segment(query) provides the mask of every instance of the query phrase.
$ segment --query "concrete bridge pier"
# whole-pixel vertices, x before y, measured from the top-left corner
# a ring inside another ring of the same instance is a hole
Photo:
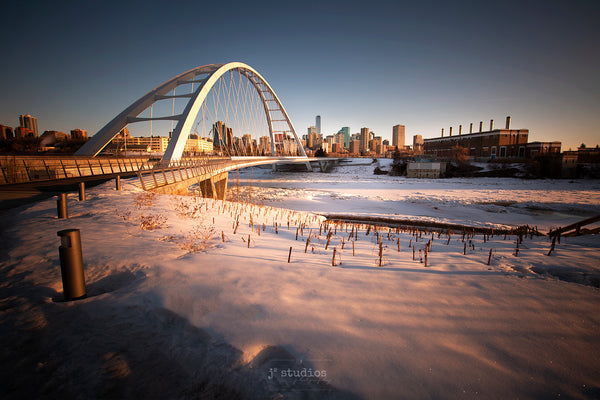
[[[339,164],[339,159],[317,159],[320,169],[321,172],[326,172],[331,168]]]
[[[330,163],[329,161],[323,160],[317,160],[320,168],[321,173],[322,172],[327,172],[328,168],[329,170]]]
[[[224,172],[205,180],[199,181],[199,185],[201,193],[204,198],[211,198],[221,200],[225,200],[226,196],[227,187],[228,179],[228,172]]]

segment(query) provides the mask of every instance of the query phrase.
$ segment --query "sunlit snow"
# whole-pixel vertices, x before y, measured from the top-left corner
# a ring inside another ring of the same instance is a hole
[[[339,213],[435,220],[475,226],[505,227],[529,224],[543,232],[600,213],[600,183],[596,181],[524,181],[513,179],[410,180],[405,178],[372,175],[372,166],[360,165],[339,168],[331,173],[279,173],[255,169],[240,172],[241,196],[252,196],[260,205],[215,201],[188,196],[144,195],[132,179],[123,181],[124,191],[115,191],[112,181],[87,190],[88,200],[79,203],[76,194],[69,194],[69,219],[57,220],[55,198],[3,212],[0,327],[4,345],[2,378],[10,378],[9,389],[39,397],[44,393],[96,397],[200,397],[216,393],[228,397],[271,398],[380,398],[548,398],[553,397],[592,398],[600,393],[599,236],[564,237],[549,257],[550,240],[544,236],[524,237],[516,256],[517,236],[467,234],[374,228],[363,225],[324,225],[324,214]],[[56,231],[68,228],[81,229],[88,299],[63,303]],[[161,215],[165,222],[153,230],[140,229],[141,218]],[[229,195],[234,197],[236,177],[231,173]],[[432,241],[424,266],[425,246]]]

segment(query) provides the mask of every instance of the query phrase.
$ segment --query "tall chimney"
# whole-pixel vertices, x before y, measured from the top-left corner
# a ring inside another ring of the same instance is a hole
[[[510,115],[509,117],[508,115],[506,118],[506,129],[510,129],[511,119]]]
[[[481,134],[482,130],[483,121],[480,121],[479,127],[479,131]]]
[[[444,137],[444,128],[441,128],[441,137]]]
[[[449,136],[452,136],[452,127],[450,127],[449,132]]]
[[[469,132],[471,135],[473,132],[473,123],[470,123],[470,127]]]
[[[494,128],[494,121],[492,118],[490,121],[490,130],[491,132]]]
[[[462,133],[462,125],[459,125],[459,135],[463,134]]]

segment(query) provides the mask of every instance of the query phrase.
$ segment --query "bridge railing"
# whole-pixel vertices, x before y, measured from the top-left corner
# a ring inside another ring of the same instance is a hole
[[[89,158],[85,157],[63,156],[0,156],[0,185],[14,184],[56,180],[103,175],[129,173],[134,173],[141,169],[147,168],[155,163],[147,157],[130,157],[126,158],[106,157]]]
[[[197,157],[185,158],[165,164],[159,160],[148,156],[134,157],[105,157],[49,156],[0,156],[0,186],[4,185],[81,178],[95,176],[108,176],[127,173],[137,173],[143,189],[146,190],[202,176],[211,176],[215,174],[262,163],[271,163],[282,160],[271,157],[238,157],[233,159],[228,157]]]
[[[141,186],[143,190],[149,190],[193,179],[204,177],[208,178],[213,175],[235,169],[234,165],[239,164],[228,158],[224,158],[205,157],[199,158],[182,159],[165,164],[157,163],[153,165],[149,165],[137,171]]]

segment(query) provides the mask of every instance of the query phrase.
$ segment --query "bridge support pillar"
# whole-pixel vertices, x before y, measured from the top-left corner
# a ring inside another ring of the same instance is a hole
[[[228,179],[228,173],[226,172],[221,174],[214,177],[213,178],[214,183],[216,190],[216,198],[220,200],[225,200],[226,198]]]
[[[211,198],[221,200],[225,200],[226,196],[227,187],[228,179],[228,174],[229,173],[226,172],[213,176],[210,178],[199,182],[199,186],[203,197],[207,198]]]
[[[85,188],[85,184],[84,182],[80,182],[79,185],[79,201],[85,201],[86,199]]]
[[[324,161],[318,160],[318,162],[320,169],[321,172],[326,172],[329,166],[328,163],[328,161]]]
[[[215,197],[216,189],[211,179],[207,179],[205,180],[199,181],[199,186],[202,197],[207,198],[213,198]]]

